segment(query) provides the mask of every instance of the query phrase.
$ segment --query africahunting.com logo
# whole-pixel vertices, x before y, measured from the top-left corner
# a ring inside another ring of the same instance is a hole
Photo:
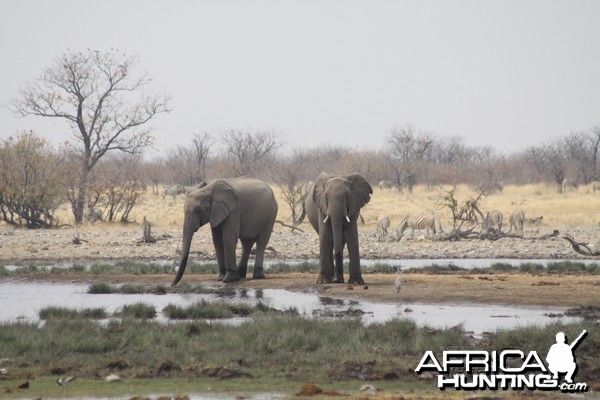
[[[574,353],[575,348],[588,333],[585,329],[571,344],[567,344],[565,334],[561,332],[556,333],[556,343],[551,346],[546,356],[547,367],[535,350],[526,354],[522,350],[514,349],[507,349],[499,352],[456,350],[444,351],[440,361],[432,351],[426,351],[415,370],[419,374],[426,371],[437,372],[437,385],[440,390],[451,388],[458,390],[483,390],[487,389],[498,390],[517,390],[521,389],[560,390],[564,392],[584,392],[588,390],[587,383],[573,381],[573,377],[577,369]],[[560,380],[564,374],[564,382]]]

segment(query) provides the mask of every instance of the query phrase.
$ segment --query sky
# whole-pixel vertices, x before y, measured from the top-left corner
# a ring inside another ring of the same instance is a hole
[[[600,0],[363,0],[201,0],[191,1],[123,0],[91,1],[69,0],[4,0],[0,1],[0,139],[29,129],[57,144],[68,137],[67,125],[59,120],[35,117],[17,118],[6,107],[28,81],[34,80],[65,51],[91,49],[107,51],[113,48],[140,57],[140,71],[146,71],[154,78],[150,90],[170,94],[172,111],[151,122],[155,145],[154,152],[189,143],[193,134],[206,132],[215,136],[228,129],[277,131],[286,148],[333,146],[378,150],[385,146],[386,138],[394,127],[408,127],[440,137],[461,137],[468,146],[489,146],[508,153],[543,144],[572,132],[587,131],[600,123]]]

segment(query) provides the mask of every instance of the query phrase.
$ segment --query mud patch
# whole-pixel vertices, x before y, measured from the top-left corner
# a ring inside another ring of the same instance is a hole
[[[587,321],[600,321],[600,306],[595,306],[589,305],[591,306],[581,306],[569,309],[563,313],[567,316],[579,317]]]
[[[333,379],[345,381],[350,380],[377,381],[386,380],[394,380],[399,379],[398,373],[393,370],[389,370],[379,366],[375,360],[362,362],[347,361],[335,366],[329,371],[328,376]]]
[[[158,367],[156,371],[155,376],[164,377],[168,377],[172,375],[170,374],[181,372],[181,368],[178,364],[174,363],[171,361],[165,361]]]

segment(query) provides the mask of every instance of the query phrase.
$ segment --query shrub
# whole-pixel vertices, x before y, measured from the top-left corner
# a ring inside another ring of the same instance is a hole
[[[120,311],[117,315],[123,318],[151,319],[156,317],[157,313],[154,306],[139,302],[132,304],[123,306]]]

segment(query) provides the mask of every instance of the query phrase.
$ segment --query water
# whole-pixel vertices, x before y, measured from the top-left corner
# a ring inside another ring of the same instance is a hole
[[[360,259],[361,267],[369,267],[378,264],[396,266],[400,266],[408,268],[420,268],[433,265],[446,266],[452,265],[467,269],[480,268],[488,268],[493,265],[498,263],[507,264],[514,266],[518,266],[522,264],[540,264],[547,267],[550,264],[560,262],[568,262],[581,263],[587,265],[600,262],[599,260],[587,259],[497,259],[453,259]],[[265,260],[265,268],[268,270],[269,265],[284,263],[292,265],[296,265],[306,262],[313,262],[318,264],[319,260]]]
[[[392,318],[412,318],[418,325],[440,328],[462,325],[467,332],[471,332],[476,337],[481,337],[484,332],[504,328],[512,328],[534,324],[539,325],[547,324],[554,320],[548,314],[563,314],[566,308],[526,306],[522,307],[472,304],[375,303],[371,302],[333,298],[312,293],[292,292],[282,289],[235,289],[225,299],[229,301],[255,303],[259,301],[279,310],[295,308],[304,316],[335,318],[350,314],[362,319],[364,323],[384,322]],[[184,306],[203,299],[214,302],[223,298],[223,294],[182,294],[170,293],[165,295],[143,294],[87,294],[89,285],[76,283],[31,282],[25,280],[5,279],[0,281],[0,322],[22,319],[37,321],[39,310],[49,306],[60,306],[75,308],[103,307],[109,314],[113,314],[125,305],[141,302],[154,306],[159,313],[157,317],[158,322],[168,320],[160,312],[167,304],[174,304]]]

